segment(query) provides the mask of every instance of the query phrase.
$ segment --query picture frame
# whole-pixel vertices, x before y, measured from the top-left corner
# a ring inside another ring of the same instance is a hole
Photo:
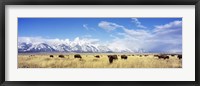
[[[199,25],[200,19],[200,1],[198,0],[150,0],[47,0],[42,0],[38,1],[30,0],[1,0],[1,6],[0,11],[1,9],[0,16],[1,14],[0,21],[1,19],[0,36],[1,41],[0,44],[0,56],[1,54],[0,61],[0,80],[2,86],[35,86],[33,85],[42,86],[46,86],[50,85],[57,86],[71,85],[76,86],[82,86],[80,85],[91,86],[95,85],[98,86],[108,86],[112,85],[119,86],[199,86],[199,60],[200,62],[198,50],[199,52],[199,35],[200,23]],[[52,81],[5,81],[5,73],[6,75],[5,68],[5,63],[6,65],[5,59],[6,57],[5,52],[6,54],[5,47],[6,46],[5,39],[5,34],[6,36],[5,29],[5,16],[6,18],[5,11],[5,6],[7,5],[195,5],[195,53],[195,81],[91,81]]]

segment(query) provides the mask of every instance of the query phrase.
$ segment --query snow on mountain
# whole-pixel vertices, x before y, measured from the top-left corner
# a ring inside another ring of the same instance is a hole
[[[33,45],[29,43],[23,43],[25,42],[21,43],[18,43],[18,51],[21,52],[25,52]]]
[[[43,43],[35,43],[37,44],[32,44],[32,46],[31,46],[25,51],[30,52],[51,52],[55,51],[52,47],[47,44]]]
[[[18,52],[54,52],[55,50],[55,49],[48,45],[49,44],[41,43],[27,43],[21,42],[23,43],[18,43]]]
[[[43,39],[35,40],[37,39],[28,38],[22,37],[24,38],[19,38],[18,43],[18,52],[24,53],[27,52],[84,52],[88,53],[93,52],[107,52],[111,51],[110,49],[105,46],[102,46],[96,42],[99,40],[92,39],[94,40],[85,39],[81,39],[77,37],[77,38],[73,40],[75,41],[70,41],[66,39],[67,40],[60,40],[58,39],[52,40],[53,39],[49,40],[47,39],[43,40],[45,39],[41,40]]]
[[[21,52],[107,52],[111,50],[105,46],[97,46],[90,44],[89,45],[85,44],[79,45],[80,44],[73,45],[65,44],[61,44],[55,45],[43,43],[30,43],[20,42],[22,43],[18,43],[18,51]]]
[[[64,40],[54,39],[43,39],[37,38],[38,40],[31,38],[27,38],[23,37],[25,38],[19,38],[18,43],[18,51],[19,53],[34,52],[71,52],[86,53],[90,53],[94,52],[95,53],[118,52],[133,52],[129,49],[121,49],[109,48],[108,46],[100,44],[97,39],[81,39],[78,37],[71,41],[67,40],[69,39]]]

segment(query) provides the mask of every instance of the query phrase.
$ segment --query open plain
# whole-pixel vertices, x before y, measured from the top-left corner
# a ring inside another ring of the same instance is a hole
[[[87,53],[85,54],[19,54],[18,57],[18,68],[182,68],[182,54],[180,59],[179,57],[178,59],[178,55],[164,55],[168,57],[169,58],[158,57],[162,55],[149,54],[145,55],[146,54],[119,54],[115,53],[110,56],[115,56],[118,58],[110,58],[109,55],[111,54],[105,54],[103,53],[99,54]]]

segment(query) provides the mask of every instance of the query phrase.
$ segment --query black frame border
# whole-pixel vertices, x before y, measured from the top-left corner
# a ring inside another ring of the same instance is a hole
[[[198,38],[200,38],[198,33],[200,33],[199,28],[200,30],[200,0],[0,0],[0,49],[0,85],[3,86],[36,86],[34,85],[41,86],[46,86],[50,85],[55,86],[63,86],[67,85],[72,86],[95,86],[93,85],[100,86],[113,86],[111,85],[120,86],[200,86],[199,83],[199,71],[200,73],[199,63],[200,61],[198,52],[200,47]],[[5,5],[195,5],[195,81],[52,81],[5,81],[5,15]]]

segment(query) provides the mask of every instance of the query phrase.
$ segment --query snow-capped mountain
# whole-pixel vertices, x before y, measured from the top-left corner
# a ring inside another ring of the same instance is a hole
[[[121,49],[116,46],[117,47],[110,47],[107,45],[99,43],[98,40],[83,39],[77,38],[71,41],[67,40],[60,40],[56,39],[52,40],[46,39],[44,40],[37,38],[37,40],[32,38],[33,39],[27,38],[20,38],[18,41],[18,52],[21,53],[39,52],[69,52],[86,53],[102,53],[123,52],[127,53],[128,52],[140,52],[138,51],[133,51],[129,49],[125,48]]]
[[[18,43],[18,52],[55,52],[56,50],[47,44],[43,43],[36,43],[34,44],[30,43],[26,43],[22,42],[24,43]]]
[[[75,45],[61,44],[55,45],[55,44],[53,45],[45,43],[29,43],[21,42],[23,43],[18,43],[18,52],[22,53],[25,52],[23,53],[28,52],[84,52],[88,53],[95,52],[111,52],[111,50],[105,46],[100,46],[90,45],[92,44],[88,45],[81,45],[77,44]]]

